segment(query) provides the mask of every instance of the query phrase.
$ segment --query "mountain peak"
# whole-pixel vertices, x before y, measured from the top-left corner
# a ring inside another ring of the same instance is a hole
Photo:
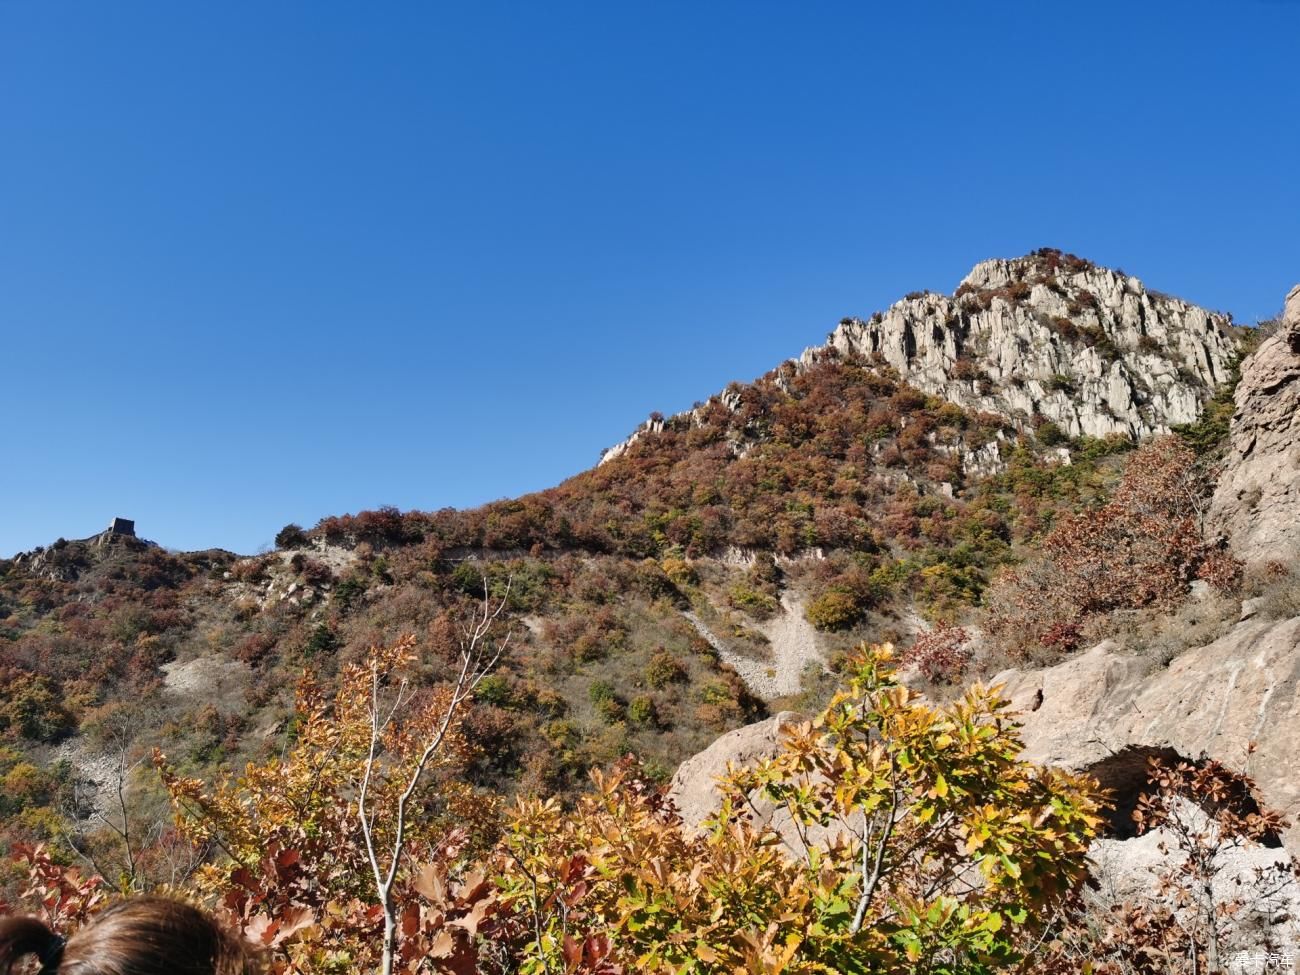
[[[1053,423],[1064,437],[1122,435],[1136,440],[1195,420],[1214,389],[1226,380],[1240,344],[1230,318],[1146,288],[1140,279],[1059,250],[1047,248],[1019,257],[989,259],[974,266],[951,295],[914,291],[868,319],[844,318],[822,346],[806,349],[794,365],[801,370],[828,356],[857,360],[882,369],[915,388],[969,410],[999,415],[1023,430]],[[602,462],[620,455],[631,442],[662,429],[663,419],[655,415],[622,443],[604,452]]]
[[[1020,258],[987,260],[975,266],[950,297],[936,294],[910,295],[867,320],[847,319],[831,333],[825,346],[804,353],[805,362],[827,353],[858,357],[892,368],[906,383],[963,407],[1003,415],[1021,428],[1053,421],[1067,436],[1122,434],[1137,439],[1195,419],[1205,399],[1226,378],[1238,344],[1230,318],[1146,289],[1140,279],[1055,250],[1045,249]]]

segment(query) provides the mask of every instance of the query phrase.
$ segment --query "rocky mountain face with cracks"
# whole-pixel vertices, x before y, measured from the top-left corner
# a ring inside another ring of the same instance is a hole
[[[1229,449],[1209,514],[1210,525],[1228,539],[1234,551],[1245,560],[1279,559],[1293,561],[1300,557],[1300,284],[1289,293],[1277,329],[1243,365],[1241,380],[1237,386]]]
[[[1239,340],[1230,318],[1148,289],[1135,277],[1047,248],[1022,258],[989,260],[976,265],[951,296],[929,292],[913,293],[867,319],[845,318],[822,346],[807,349],[796,362],[803,369],[829,356],[855,357],[891,370],[908,385],[969,410],[1000,415],[1024,430],[1052,422],[1065,437],[1123,435],[1139,439],[1195,420],[1209,394],[1227,379]],[[622,443],[604,452],[602,463],[622,454],[630,444],[671,424],[699,423],[703,407],[670,419],[652,418]],[[734,411],[740,404],[734,390],[714,398]]]

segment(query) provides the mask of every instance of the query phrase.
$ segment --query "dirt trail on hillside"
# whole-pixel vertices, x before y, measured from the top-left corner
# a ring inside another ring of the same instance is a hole
[[[739,654],[732,650],[692,611],[683,614],[698,632],[716,651],[723,662],[731,666],[742,678],[753,693],[766,701],[798,693],[802,685],[802,673],[809,662],[823,663],[823,656],[818,643],[816,631],[805,617],[802,601],[787,592],[781,595],[782,612],[771,619],[755,626],[770,641],[772,661],[759,661]]]

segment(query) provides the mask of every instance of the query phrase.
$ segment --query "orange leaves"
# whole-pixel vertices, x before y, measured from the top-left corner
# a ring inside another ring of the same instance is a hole
[[[283,944],[289,939],[314,923],[315,919],[314,913],[306,907],[296,907],[285,910],[278,919],[260,914],[252,916],[243,927],[243,935],[253,944],[263,948],[275,948]]]
[[[472,829],[450,826],[473,811],[459,801],[450,757],[421,806],[416,857],[403,860],[393,892],[396,972],[616,975],[631,971],[683,975],[907,972],[940,957],[987,971],[1018,955],[1037,928],[1030,915],[1050,910],[1056,896],[1078,880],[1097,809],[1086,780],[1043,772],[1019,760],[1020,742],[996,692],[978,687],[945,707],[935,707],[896,681],[888,648],[866,648],[849,664],[850,684],[816,720],[789,730],[781,755],[754,768],[732,771],[720,811],[701,833],[685,831],[675,810],[630,760],[591,776],[592,789],[569,810],[554,799],[518,799],[495,848],[473,859]],[[234,861],[204,879],[240,930],[270,950],[276,975],[367,969],[377,962],[386,921],[381,907],[367,903],[366,868],[352,801],[363,737],[355,725],[366,709],[306,686],[300,700],[301,742],[284,757],[210,791],[163,768],[173,799],[192,829],[227,843]],[[381,758],[399,770],[421,733],[418,714],[408,728],[384,739]],[[375,693],[369,663],[346,673],[341,694]],[[784,835],[749,813],[763,800],[778,807]],[[398,667],[409,649],[398,646],[383,660]]]
[[[1193,453],[1173,436],[1155,439],[1134,452],[1111,499],[1103,506],[1063,518],[1042,543],[1043,555],[1035,561],[1003,574],[987,594],[989,632],[1003,640],[1013,652],[1028,654],[1039,648],[1071,651],[1081,643],[1083,623],[1095,616],[1115,610],[1169,605],[1185,594],[1191,581],[1200,575],[1225,588],[1234,584],[1239,571],[1233,560],[1209,549],[1200,533],[1196,516],[1207,490]]]

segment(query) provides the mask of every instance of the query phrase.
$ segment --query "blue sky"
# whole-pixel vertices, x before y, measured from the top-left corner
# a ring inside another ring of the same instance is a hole
[[[136,518],[142,533],[171,547],[257,550],[285,523],[386,504],[409,508],[466,506],[547,486],[585,467],[653,410],[680,410],[819,341],[842,315],[867,314],[912,289],[950,290],[974,262],[1051,244],[1142,276],[1150,285],[1253,321],[1274,311],[1300,274],[1300,86],[1294,67],[1300,3],[1260,0],[1160,3],[457,3],[94,3],[0,0],[0,555],[100,529],[114,515]]]

